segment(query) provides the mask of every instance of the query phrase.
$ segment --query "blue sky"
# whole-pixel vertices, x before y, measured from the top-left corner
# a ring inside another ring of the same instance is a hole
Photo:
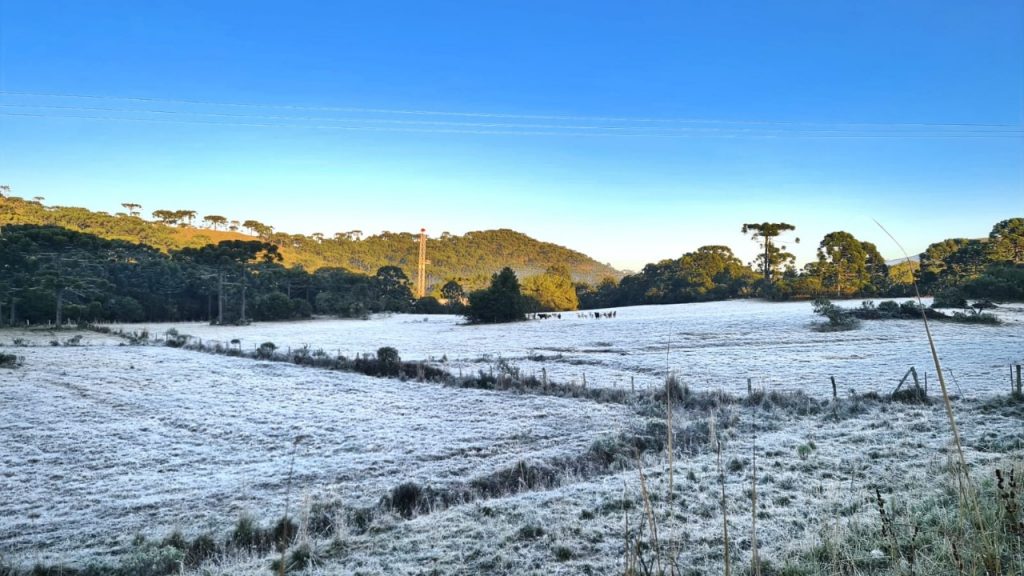
[[[1024,213],[1024,3],[1012,1],[954,2],[419,2],[68,2],[0,0],[0,179],[21,196],[115,212],[125,200],[141,203],[147,213],[163,207],[260,220],[290,232],[429,230],[432,234],[505,227],[575,248],[618,267],[631,269],[708,244],[727,244],[748,261],[755,247],[739,233],[742,222],[783,220],[797,225],[800,261],[810,259],[822,235],[841,228],[878,244],[888,258],[899,254],[871,220],[881,220],[913,252],[947,236],[985,236],[995,221]]]

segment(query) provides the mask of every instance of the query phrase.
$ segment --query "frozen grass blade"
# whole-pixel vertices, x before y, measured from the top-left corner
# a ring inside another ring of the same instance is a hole
[[[642,497],[651,533],[655,564],[657,568],[657,574],[662,574],[661,555],[657,529],[657,523],[650,498],[645,475],[643,471],[642,456],[638,454],[638,462],[641,485]]]
[[[722,450],[721,441],[716,432],[715,433],[714,439],[717,456],[717,463],[718,473],[721,490],[721,497],[720,502],[722,513],[722,522],[724,565],[724,576],[731,576],[731,567],[730,550],[728,530],[728,521],[727,502],[725,480],[725,472],[722,463]]]
[[[939,382],[944,405],[958,459],[959,469],[955,472],[958,484],[961,500],[970,510],[974,517],[974,523],[982,538],[982,545],[985,550],[982,561],[988,574],[1001,574],[1001,559],[994,535],[990,530],[986,530],[977,493],[973,485],[963,449],[960,435],[939,357],[937,352],[918,284],[914,279],[913,284],[916,298],[921,311],[923,323],[935,369]],[[874,220],[881,230],[899,247],[907,263],[911,261],[909,254],[894,236],[878,221]]]
[[[756,445],[757,439],[755,426],[753,433],[752,452],[752,473],[751,488],[752,492],[751,525],[751,563],[754,576],[761,576],[761,564],[759,556],[757,533],[757,474]]]
[[[292,480],[293,475],[295,458],[298,446],[303,439],[301,435],[294,438],[290,461],[288,477],[286,487],[286,497],[284,515],[282,520],[284,528],[282,532],[280,545],[281,557],[278,572],[279,576],[284,576],[287,568],[286,553],[291,535],[289,533],[289,520],[288,516],[289,512]]]

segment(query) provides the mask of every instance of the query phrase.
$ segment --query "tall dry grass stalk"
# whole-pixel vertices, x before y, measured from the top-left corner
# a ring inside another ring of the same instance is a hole
[[[625,576],[634,576],[636,573],[636,559],[632,552],[630,537],[629,515],[627,506],[623,505],[624,531],[624,554]],[[628,492],[625,478],[623,481],[623,502],[627,502]]]
[[[657,522],[654,513],[653,507],[648,489],[645,475],[643,469],[642,457],[638,454],[639,473],[641,484],[641,493],[644,504],[644,511],[648,521],[651,534],[651,542],[654,553],[655,564],[657,569],[656,574],[663,574],[661,562],[661,555],[660,546],[657,529]]]
[[[728,520],[727,501],[725,479],[725,470],[722,464],[722,447],[720,439],[714,425],[714,417],[709,421],[709,425],[717,456],[717,464],[718,474],[721,491],[720,503],[722,512],[722,521],[724,564],[724,576],[731,576],[731,565],[730,550],[728,530]]]
[[[666,395],[666,415],[667,437],[667,443],[666,447],[668,456],[668,489],[667,502],[670,511],[672,505],[674,488],[673,475],[674,461],[673,438],[673,419],[672,390],[676,384],[674,376],[670,374],[666,379],[665,387]]]
[[[968,470],[962,447],[959,430],[957,425],[948,391],[930,327],[920,291],[915,279],[913,285],[917,301],[921,310],[923,323],[931,354],[939,381],[945,409],[959,461],[965,475]],[[903,254],[907,263],[911,262],[911,258],[907,252],[894,236],[880,223],[876,220],[875,222],[883,231],[899,248]]]
[[[751,486],[752,494],[751,498],[752,502],[751,513],[751,559],[752,571],[754,576],[761,576],[761,565],[759,556],[756,519],[757,521],[757,473],[756,450],[757,433],[756,424],[753,431],[752,454],[752,475]]]
[[[286,557],[286,553],[288,546],[288,542],[290,538],[289,521],[288,517],[290,505],[291,487],[294,468],[294,463],[297,449],[304,437],[300,435],[294,438],[290,461],[288,477],[286,485],[286,497],[283,520],[283,529],[280,543],[279,543],[281,555],[278,572],[280,576],[285,576],[287,567]]]
[[[971,477],[964,453],[960,434],[943,372],[918,284],[913,279],[914,293],[921,311],[923,323],[931,355],[939,382],[945,411],[949,424],[959,466],[954,472],[959,489],[961,504],[960,511],[962,515],[966,507],[980,539],[983,550],[982,559],[987,574],[1001,574],[1001,559],[996,538],[991,530],[986,529],[978,494]],[[899,242],[882,224],[875,220],[876,225],[899,247],[907,263],[911,261],[909,254]]]
[[[668,463],[668,499],[667,499],[669,510],[671,510],[673,495],[673,455],[673,429],[672,420],[673,416],[672,405],[672,390],[675,386],[676,380],[670,368],[671,334],[670,330],[666,345],[666,375],[665,382],[666,404],[667,441]]]

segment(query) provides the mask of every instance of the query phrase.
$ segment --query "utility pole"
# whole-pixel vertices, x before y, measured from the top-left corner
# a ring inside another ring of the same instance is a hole
[[[4,185],[0,185],[0,199],[5,198],[10,195],[11,191],[11,186],[6,184],[2,184]],[[3,226],[0,224],[0,235],[2,235],[2,230]]]
[[[428,262],[426,258],[426,246],[427,238],[425,228],[421,228],[419,240],[419,252],[417,276],[417,298],[423,298],[426,294],[426,266]]]

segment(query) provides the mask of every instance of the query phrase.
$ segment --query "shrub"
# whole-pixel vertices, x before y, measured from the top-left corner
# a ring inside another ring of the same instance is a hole
[[[431,296],[427,296],[416,301],[413,306],[413,312],[420,314],[443,314],[447,313],[448,309],[435,298]]]
[[[412,482],[406,482],[392,489],[388,499],[388,503],[392,509],[404,518],[410,518],[415,514],[421,511],[425,506],[424,490],[417,484]]]
[[[207,534],[198,535],[189,545],[185,557],[185,562],[186,566],[195,567],[216,554],[218,550],[217,545],[213,538]]]
[[[887,318],[898,318],[900,315],[900,306],[897,302],[889,300],[878,303],[877,310],[881,316]]]
[[[17,356],[13,354],[9,354],[0,352],[0,368],[15,368],[20,366],[21,362]]]
[[[401,369],[401,359],[398,350],[392,347],[382,347],[377,350],[376,356],[382,373],[392,375],[398,375]]]
[[[123,562],[121,568],[122,573],[137,576],[165,576],[177,573],[180,564],[184,559],[184,552],[172,546],[162,546],[155,543],[140,541]]]
[[[189,336],[184,334],[180,334],[176,329],[172,328],[165,332],[165,344],[170,347],[181,348],[187,343]]]
[[[528,524],[523,526],[517,531],[517,540],[532,540],[540,538],[544,536],[545,532],[543,528],[536,525]]]
[[[293,541],[298,531],[298,525],[287,517],[282,517],[275,525],[271,535],[273,541],[280,551],[286,549]]]
[[[999,325],[1001,322],[995,315],[988,313],[984,313],[977,309],[969,309],[965,312],[955,312],[950,319],[955,322],[961,323],[974,324]]]
[[[271,570],[274,574],[287,573],[294,571],[301,571],[309,566],[312,555],[312,549],[308,544],[304,544],[291,551],[282,568],[282,559],[276,559],[271,562]]]
[[[278,347],[272,342],[264,342],[257,348],[256,353],[257,358],[262,359],[268,359],[272,358],[275,351]]]
[[[919,386],[907,386],[909,387],[902,388],[891,395],[891,399],[894,401],[909,404],[928,404],[930,401],[923,388]]]
[[[932,308],[967,308],[967,302],[962,291],[957,288],[946,288],[936,293],[933,299]]]
[[[572,549],[564,546],[559,546],[554,549],[554,555],[557,561],[564,562],[568,561],[574,558],[575,554]]]
[[[903,316],[921,316],[921,306],[916,302],[912,300],[908,300],[900,304],[900,314]]]
[[[267,531],[260,527],[252,517],[248,515],[242,515],[236,524],[231,536],[231,543],[236,547],[242,549],[247,549],[264,550],[269,548],[270,540],[270,536]]]
[[[828,324],[818,325],[816,328],[820,330],[830,331],[837,330],[849,330],[857,327],[858,321],[852,312],[835,305],[830,300],[823,298],[819,298],[814,301],[814,313],[828,319]]]

